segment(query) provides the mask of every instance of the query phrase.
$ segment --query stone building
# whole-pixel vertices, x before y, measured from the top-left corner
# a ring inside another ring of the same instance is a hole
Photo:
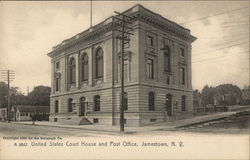
[[[123,13],[133,18],[130,21],[133,28],[132,33],[135,35],[130,36],[130,43],[126,45],[124,64],[125,90],[125,126],[141,126],[170,119],[174,116],[180,117],[193,111],[193,96],[191,78],[191,44],[196,38],[190,34],[189,30],[147,9],[140,5],[136,5]],[[52,87],[50,113],[50,121],[55,121],[66,124],[83,124],[87,123],[100,124],[119,125],[120,121],[120,99],[121,95],[120,74],[120,61],[121,63],[120,41],[116,37],[117,33],[115,30],[114,17],[111,17],[98,24],[70,38],[65,40],[60,44],[54,47],[48,55],[51,57],[52,76],[51,74]]]

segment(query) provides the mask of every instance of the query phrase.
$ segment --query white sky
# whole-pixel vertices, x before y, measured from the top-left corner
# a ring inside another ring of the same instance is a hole
[[[189,28],[192,34],[198,38],[193,44],[192,57],[192,81],[194,89],[202,89],[206,84],[215,86],[224,83],[232,83],[242,88],[249,84],[249,1],[223,1],[219,2],[213,1],[185,1],[127,1],[123,2],[113,1],[93,1],[93,24],[97,24],[113,14],[117,11],[121,12],[129,8],[138,3],[151,10],[169,19],[178,23],[187,22],[198,18],[210,16],[210,18],[205,19],[182,24],[183,26]],[[47,55],[52,47],[82,31],[87,29],[90,24],[90,2],[86,1],[80,2],[79,1],[73,2],[60,1],[54,2],[49,1],[43,2],[6,2],[0,1],[0,69],[10,69],[15,70],[15,79],[11,85],[19,87],[26,94],[28,85],[31,90],[34,86],[41,85],[46,85],[50,86],[50,67],[50,59]],[[216,16],[213,15],[223,12],[238,9],[239,8],[248,7],[240,10]]]

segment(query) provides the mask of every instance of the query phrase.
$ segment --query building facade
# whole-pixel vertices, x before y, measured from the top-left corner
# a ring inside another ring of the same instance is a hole
[[[136,5],[122,13],[131,17],[130,21],[133,35],[130,36],[130,43],[125,45],[124,60],[125,100],[125,126],[141,126],[170,119],[174,116],[180,116],[193,112],[193,98],[191,72],[191,44],[196,38],[191,35],[189,30],[182,27],[147,9],[140,5]],[[82,32],[54,47],[48,55],[51,57],[52,77],[51,75],[52,89],[50,107],[50,121],[57,121],[58,123],[77,124],[84,120],[94,124],[102,124],[119,125],[120,121],[121,77],[120,79],[121,59],[121,43],[117,36],[115,21],[114,17],[111,17],[83,32]]]

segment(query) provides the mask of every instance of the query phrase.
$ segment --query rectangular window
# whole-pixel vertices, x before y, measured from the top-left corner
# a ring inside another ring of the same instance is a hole
[[[186,68],[182,67],[180,69],[180,83],[183,85],[185,85],[185,69]]]
[[[148,45],[153,47],[154,43],[154,40],[152,36],[148,35],[147,38],[147,43]]]
[[[93,119],[93,123],[98,123],[99,121],[99,119],[95,118]]]
[[[149,122],[156,122],[158,120],[153,118],[149,120],[151,121]]]
[[[185,57],[185,52],[183,48],[180,48],[180,57]]]
[[[124,94],[124,109],[125,111],[128,110],[128,96],[126,92]]]
[[[85,63],[84,66],[82,76],[83,76],[82,81],[88,81],[88,64]]]
[[[128,59],[124,59],[124,80],[127,81],[128,81],[129,75],[129,67],[128,69],[129,66]]]
[[[182,111],[186,111],[186,96],[182,96]]]
[[[166,83],[169,84],[170,84],[170,78],[171,77],[167,76]]]
[[[56,62],[56,69],[60,69],[60,62]]]
[[[103,59],[101,58],[99,58],[97,64],[97,78],[102,78],[103,76]]]
[[[149,79],[153,79],[154,78],[153,69],[154,69],[153,66],[153,60],[152,59],[148,59],[147,62],[147,76]]]
[[[149,107],[149,111],[154,111],[155,105],[154,107],[155,103],[155,97],[153,96],[155,96],[153,92],[150,92],[149,94],[148,101]]]
[[[56,81],[56,91],[59,91],[59,82],[60,80],[57,76]]]

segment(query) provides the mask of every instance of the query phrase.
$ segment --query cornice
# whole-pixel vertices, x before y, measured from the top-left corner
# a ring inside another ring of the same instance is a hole
[[[190,30],[187,29],[181,26],[176,23],[169,20],[165,18],[160,15],[153,12],[147,9],[140,5],[137,5],[122,13],[126,14],[125,12],[131,11],[136,7],[137,7],[141,8],[131,13],[127,14],[132,17],[131,22],[141,21],[142,22],[146,23],[155,27],[167,33],[180,38],[191,43],[196,40],[196,37],[195,37],[190,34]],[[63,41],[58,45],[54,47],[52,51],[47,55],[51,57],[52,57],[52,55],[56,53],[66,49],[81,42],[85,40],[89,40],[97,38],[100,34],[104,34],[110,31],[112,31],[118,26],[116,25],[115,25],[113,16],[108,18],[102,22],[70,38]]]

